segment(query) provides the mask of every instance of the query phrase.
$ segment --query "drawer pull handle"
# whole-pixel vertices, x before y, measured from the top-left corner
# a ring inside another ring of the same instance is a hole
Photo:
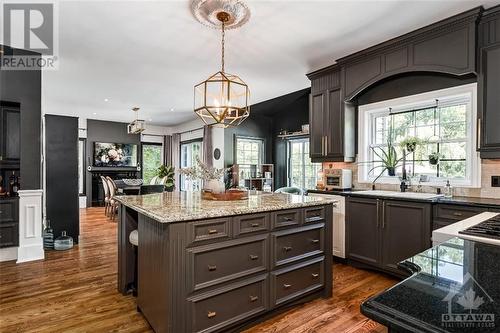
[[[292,221],[292,218],[288,217],[284,217],[283,220],[287,222]]]
[[[217,268],[217,266],[215,265],[208,265],[208,270],[211,271],[215,271]]]
[[[261,225],[258,223],[252,223],[251,226],[253,228],[259,227]]]
[[[251,255],[249,256],[251,260],[256,260],[260,257],[257,255]]]
[[[453,215],[458,217],[463,215],[463,214],[458,212],[454,212]]]
[[[292,285],[290,284],[283,284],[283,288],[286,289],[288,289],[292,287]]]
[[[218,230],[216,229],[209,229],[208,232],[209,235],[218,233]]]
[[[250,296],[250,302],[254,302],[258,300],[259,299],[258,296]]]
[[[208,318],[212,318],[216,316],[218,314],[215,312],[209,311],[207,315]]]
[[[312,273],[312,277],[314,278],[318,278],[319,276],[319,274],[317,273]]]
[[[319,239],[314,239],[311,241],[314,245],[315,244],[319,243]]]
[[[286,252],[288,252],[292,250],[292,247],[290,246],[287,246],[283,247],[283,250]]]

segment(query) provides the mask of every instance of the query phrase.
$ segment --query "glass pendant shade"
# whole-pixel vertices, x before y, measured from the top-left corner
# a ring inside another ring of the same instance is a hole
[[[248,104],[250,95],[248,86],[238,76],[219,71],[203,82],[195,86],[194,93],[194,110],[199,117],[207,124],[219,123],[226,127],[239,125],[249,116],[250,112]]]

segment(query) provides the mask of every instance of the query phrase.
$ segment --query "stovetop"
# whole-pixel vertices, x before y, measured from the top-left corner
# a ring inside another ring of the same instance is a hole
[[[491,238],[500,240],[500,214],[476,225],[459,232],[460,234],[471,235],[479,237]]]

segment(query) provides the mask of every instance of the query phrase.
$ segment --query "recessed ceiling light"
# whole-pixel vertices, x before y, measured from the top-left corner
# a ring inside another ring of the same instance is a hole
[[[149,119],[149,121],[152,121],[152,119]]]
[[[107,102],[110,100],[107,98],[105,98],[104,101]]]
[[[173,112],[174,110],[174,108],[172,108],[169,110]]]
[[[98,114],[94,112],[93,115],[97,115]]]

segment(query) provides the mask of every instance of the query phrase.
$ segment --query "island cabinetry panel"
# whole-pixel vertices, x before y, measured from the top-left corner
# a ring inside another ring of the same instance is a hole
[[[272,233],[271,238],[271,246],[273,250],[273,267],[277,267],[310,257],[324,253],[324,223],[316,224]]]
[[[191,291],[194,291],[245,276],[268,270],[268,235],[264,234],[256,236],[203,246],[188,249],[188,275],[191,287]]]
[[[312,208],[308,208],[304,209],[304,223],[306,224],[311,223],[324,222],[325,216],[325,208],[323,207],[316,207]]]
[[[269,230],[270,224],[270,213],[264,213],[262,214],[248,215],[238,216],[234,217],[234,236],[243,236],[259,232],[264,232]]]
[[[296,209],[286,210],[274,212],[271,213],[272,225],[274,229],[277,228],[295,226],[302,224],[302,210]]]
[[[498,131],[498,123],[500,123],[500,93],[500,7],[497,6],[484,14],[479,27],[479,62],[478,91],[479,106],[478,115],[478,139],[480,143],[478,147],[482,158],[489,158],[500,159],[500,131]]]
[[[18,246],[19,244],[19,203],[18,198],[9,198],[7,199],[0,199],[0,248]]]
[[[431,244],[432,212],[432,204],[415,202],[369,198],[348,197],[347,202],[346,218],[347,230],[347,252],[349,261],[353,263],[361,263],[380,270],[400,275],[404,273],[397,269],[397,264],[403,260],[429,248]]]
[[[324,257],[320,257],[315,259],[289,267],[275,271],[271,273],[271,286],[272,302],[273,306],[277,306],[281,304],[292,300],[310,292],[319,289],[323,287],[325,282],[324,277]]]
[[[188,230],[189,242],[191,244],[205,243],[208,241],[212,241],[228,239],[230,238],[232,234],[231,230],[232,224],[231,218],[222,218],[220,219],[213,219],[201,221],[191,222],[187,226]]]
[[[253,316],[264,312],[269,308],[268,293],[268,281],[267,274],[241,282],[233,284],[191,297],[188,300],[193,321],[193,332],[214,332]]]

